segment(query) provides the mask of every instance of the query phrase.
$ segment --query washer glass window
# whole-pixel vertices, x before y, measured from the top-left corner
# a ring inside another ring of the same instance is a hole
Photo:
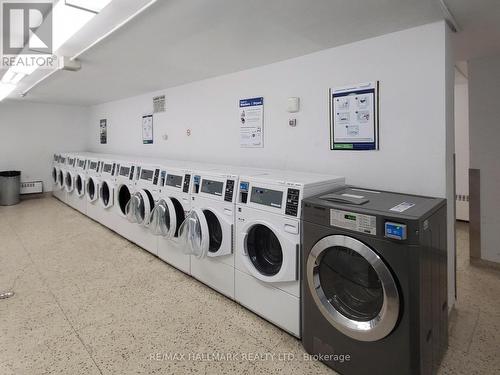
[[[392,273],[380,256],[366,244],[352,237],[343,235],[331,235],[321,239],[311,248],[306,265],[307,283],[309,290],[319,309],[325,318],[340,331],[349,337],[363,341],[374,341],[382,339],[392,331],[396,325],[399,317],[400,301],[398,287]]]
[[[123,215],[126,215],[126,207],[129,202],[131,198],[131,194],[130,191],[126,185],[121,185],[119,189],[118,196],[118,200],[120,209]]]
[[[77,191],[80,195],[82,193],[83,189],[83,183],[82,179],[80,175],[77,175],[76,180],[76,185]]]
[[[213,253],[217,252],[220,248],[223,240],[222,228],[218,219],[216,215],[212,211],[208,210],[203,210],[207,222],[209,234],[209,252]]]
[[[262,274],[266,276],[274,276],[280,271],[283,261],[283,252],[279,240],[273,231],[267,226],[260,224],[255,224],[248,232],[246,242],[246,248],[250,259],[255,268]]]
[[[67,171],[65,179],[65,183],[69,190],[70,188],[71,190],[73,183],[73,182],[71,174],[68,172]]]
[[[110,192],[108,183],[104,181],[102,184],[102,201],[106,207],[108,205],[110,197]]]
[[[369,262],[359,254],[351,249],[340,246],[334,246],[325,250],[319,262],[319,267],[318,272],[321,286],[327,299],[334,308],[348,318],[359,321],[369,321],[375,318],[381,310],[384,299],[384,293],[380,279],[375,270]]]
[[[89,178],[88,183],[88,194],[91,199],[93,199],[95,195],[95,187],[94,180],[91,178]]]
[[[184,209],[182,205],[177,199],[171,197],[171,201],[174,207],[177,220],[176,221],[176,226],[175,230],[174,237],[178,237],[179,235],[179,230],[182,223],[184,222],[185,218],[185,214]]]

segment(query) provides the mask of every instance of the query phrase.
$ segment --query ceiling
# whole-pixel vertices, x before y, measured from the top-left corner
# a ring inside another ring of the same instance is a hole
[[[139,16],[81,56],[82,68],[79,72],[58,71],[32,90],[24,100],[83,105],[91,105],[127,97],[271,63],[360,40],[436,21],[443,17],[436,0],[252,0],[159,0]],[[493,46],[500,38],[500,22],[494,22],[495,14],[498,21],[499,0],[446,0],[464,30],[463,37],[457,38],[458,56],[462,59],[472,53],[481,55],[481,48],[470,42],[492,27],[497,31],[488,33],[491,38],[481,39],[483,48]],[[474,9],[477,4],[494,6],[495,12]],[[488,22],[477,22],[485,13]]]
[[[480,57],[491,56],[500,54],[500,0],[445,0],[446,3],[460,26],[462,31],[454,35],[454,43],[456,60],[458,61],[475,59]]]

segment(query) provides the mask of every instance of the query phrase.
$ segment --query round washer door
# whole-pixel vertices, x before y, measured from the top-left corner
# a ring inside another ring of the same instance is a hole
[[[209,228],[204,214],[202,210],[198,208],[193,208],[186,218],[179,229],[179,238],[184,245],[183,248],[185,253],[201,259],[206,257],[209,250],[210,243],[209,236]]]
[[[279,232],[273,224],[263,221],[258,220],[249,222],[238,235],[239,248],[243,250],[243,262],[251,275],[260,280],[266,282],[281,282],[298,280],[298,252],[299,248],[298,237],[296,242],[283,233]]]
[[[59,170],[58,175],[58,188],[62,190],[64,187],[64,172],[61,170]]]
[[[259,223],[251,226],[245,236],[245,249],[251,263],[260,274],[269,277],[277,275],[280,271],[283,264],[283,250],[280,242],[274,231],[267,226]]]
[[[159,200],[156,204],[151,213],[149,224],[149,228],[151,232],[155,235],[170,238],[174,235],[177,227],[177,219],[175,209],[171,199],[167,197]]]
[[[57,167],[53,167],[52,172],[52,177],[54,186],[55,185],[57,185],[58,181],[58,169]]]
[[[102,181],[100,185],[99,192],[99,196],[101,203],[102,204],[104,208],[111,208],[114,202],[114,189],[112,185],[107,181]]]
[[[136,205],[135,203],[134,209],[134,213],[136,222],[141,225],[148,226],[151,213],[155,205],[154,199],[151,193],[148,190],[142,189],[134,194]]]
[[[139,198],[135,193],[134,196],[133,194],[127,203],[126,202],[125,211],[125,215],[128,221],[132,223],[137,223],[136,215],[135,212],[137,207],[139,203]]]
[[[65,190],[69,193],[71,193],[74,189],[74,178],[73,174],[69,171],[66,171],[64,180],[65,186]]]
[[[331,235],[320,240],[313,246],[307,260],[307,284],[315,302],[322,314],[334,327],[347,336],[360,341],[377,341],[387,336],[395,328],[399,316],[400,300],[397,286],[390,270],[376,252],[362,242],[352,237],[341,235]]]
[[[75,179],[75,187],[78,197],[83,197],[85,194],[85,177],[80,174],[78,174]]]
[[[127,207],[129,206],[131,199],[131,194],[130,190],[128,186],[124,184],[118,186],[117,191],[117,198],[120,211],[122,215],[127,216]]]
[[[89,177],[87,181],[86,188],[88,201],[91,202],[95,202],[98,198],[98,185],[94,178],[93,177]]]

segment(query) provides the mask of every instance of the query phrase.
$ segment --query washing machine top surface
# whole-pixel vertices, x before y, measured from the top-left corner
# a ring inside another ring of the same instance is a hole
[[[304,200],[304,205],[318,206],[327,208],[348,210],[363,213],[373,213],[386,216],[397,217],[418,220],[426,217],[446,203],[445,199],[375,190],[348,186],[325,193],[319,194]],[[308,220],[307,214],[304,219]]]

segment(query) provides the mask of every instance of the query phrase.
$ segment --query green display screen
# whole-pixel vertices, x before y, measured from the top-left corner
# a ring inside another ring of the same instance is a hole
[[[355,215],[351,215],[347,214],[343,217],[348,220],[356,221],[356,217]]]

